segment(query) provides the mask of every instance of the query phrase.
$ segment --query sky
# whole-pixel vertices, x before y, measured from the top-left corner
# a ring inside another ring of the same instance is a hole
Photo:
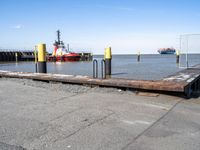
[[[49,52],[53,51],[53,43],[56,39],[56,30],[61,30],[61,38],[65,44],[70,43],[70,48],[74,51],[88,51],[97,54],[104,54],[104,48],[111,46],[113,54],[135,54],[139,51],[142,53],[157,53],[157,49],[163,47],[170,47],[179,48],[180,35],[189,34],[196,34],[200,33],[200,0],[0,0],[0,48],[11,49],[33,49],[34,46],[40,43],[46,43]],[[198,53],[200,52],[200,36],[190,37],[196,40],[191,40],[189,47],[196,47],[191,49],[191,52]],[[185,46],[185,36],[183,36],[182,45]]]

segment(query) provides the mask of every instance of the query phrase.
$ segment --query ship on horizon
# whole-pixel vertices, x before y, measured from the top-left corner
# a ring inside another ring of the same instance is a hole
[[[158,51],[159,54],[175,54],[176,50],[175,48],[159,48]]]

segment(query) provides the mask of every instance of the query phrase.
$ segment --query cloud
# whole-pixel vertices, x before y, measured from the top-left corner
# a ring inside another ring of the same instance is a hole
[[[15,25],[11,26],[12,29],[21,29],[22,27],[22,25],[20,24]]]

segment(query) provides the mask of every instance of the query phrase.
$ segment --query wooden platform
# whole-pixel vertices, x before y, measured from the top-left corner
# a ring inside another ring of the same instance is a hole
[[[199,65],[192,68],[181,71],[165,78],[161,80],[156,81],[150,80],[141,80],[121,79],[117,78],[103,79],[96,79],[86,76],[65,75],[57,74],[52,74],[30,73],[16,72],[4,71],[0,71],[0,77],[22,78],[26,79],[30,79],[49,82],[51,81],[65,83],[78,84],[102,86],[108,87],[127,88],[140,89],[145,90],[158,91],[173,92],[177,92],[185,94],[188,98],[190,97],[192,93],[200,91],[200,65]]]

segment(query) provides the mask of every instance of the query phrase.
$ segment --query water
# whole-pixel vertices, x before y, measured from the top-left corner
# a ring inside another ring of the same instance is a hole
[[[176,63],[176,56],[174,55],[141,55],[141,61],[137,63],[137,56],[135,55],[114,55],[112,61],[112,78],[124,78],[131,79],[154,80],[158,80],[175,73],[179,71],[184,68],[179,68],[179,67]],[[48,73],[66,74],[73,75],[78,75],[93,76],[93,63],[91,62],[58,62],[54,63],[52,62],[48,62],[47,65],[47,69]],[[0,66],[0,70],[18,71],[23,72],[35,72],[35,63],[33,62],[21,62],[17,63],[13,62],[15,63],[1,63]],[[200,64],[200,54],[190,54],[188,57],[189,66],[192,66],[196,64]],[[100,69],[101,65],[101,61],[104,57],[99,55],[100,56],[93,56],[95,57],[93,58],[98,60],[99,72],[99,77],[101,77]],[[181,66],[186,66],[185,57],[186,56],[181,56]]]

